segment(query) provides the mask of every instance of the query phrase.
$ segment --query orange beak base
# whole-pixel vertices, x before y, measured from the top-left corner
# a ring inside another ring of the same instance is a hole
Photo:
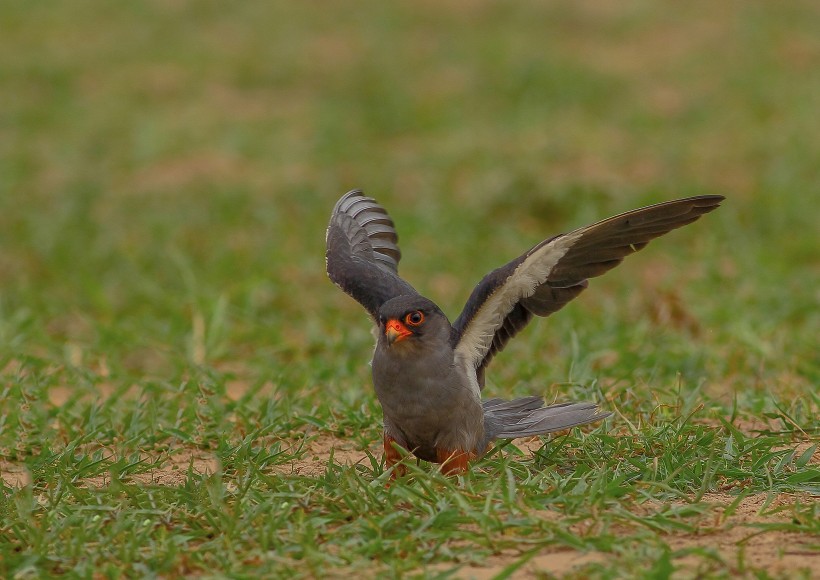
[[[405,339],[409,336],[413,334],[403,323],[396,319],[391,319],[387,321],[385,329],[385,335],[390,345]]]

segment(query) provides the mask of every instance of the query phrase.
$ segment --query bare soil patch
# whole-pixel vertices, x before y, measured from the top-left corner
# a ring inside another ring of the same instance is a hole
[[[159,466],[144,472],[126,475],[123,480],[146,484],[176,486],[184,484],[189,470],[193,473],[200,475],[211,475],[220,471],[221,467],[218,458],[212,454],[202,450],[187,448],[177,448],[155,456],[143,453],[140,458],[150,464]],[[32,484],[32,478],[30,472],[24,464],[0,459],[0,477],[5,485],[14,488],[19,488]],[[93,487],[103,487],[110,484],[113,477],[109,474],[97,476],[87,477],[81,480],[82,485]],[[114,452],[102,448],[97,450],[104,454],[106,459],[116,459]]]
[[[818,501],[818,498],[806,495],[780,494],[773,498],[764,493],[752,495],[743,499],[733,514],[726,517],[726,509],[736,498],[727,494],[706,494],[703,500],[714,505],[711,515],[715,519],[710,522],[707,516],[700,522],[696,533],[670,535],[666,540],[673,550],[696,548],[713,549],[727,562],[737,562],[741,557],[746,565],[767,570],[770,574],[783,575],[803,569],[820,570],[820,552],[817,541],[811,542],[807,535],[776,530],[767,531],[764,525],[787,523],[791,517],[791,509],[777,509],[794,505],[798,501],[804,504]],[[675,563],[693,572],[700,560],[694,556],[684,556]]]
[[[341,439],[328,435],[320,435],[314,438],[308,439],[304,444],[305,453],[301,459],[273,467],[275,471],[282,474],[296,474],[305,476],[316,477],[324,474],[332,455],[334,463],[344,466],[351,466],[362,463],[369,463],[369,458],[365,450],[359,445],[349,440]],[[382,450],[380,445],[374,444],[367,450],[376,457],[381,458]]]
[[[31,484],[31,475],[25,465],[15,463],[0,459],[0,478],[5,485],[15,488],[20,488],[25,486]]]
[[[804,534],[762,530],[761,525],[788,522],[790,510],[777,511],[778,507],[794,505],[795,501],[810,502],[817,498],[780,494],[771,501],[767,494],[755,494],[744,499],[732,515],[726,516],[725,511],[735,498],[727,494],[710,494],[703,499],[714,507],[702,519],[695,533],[674,533],[661,537],[673,551],[703,550],[714,554],[739,570],[741,561],[748,567],[763,569],[772,575],[785,577],[800,571],[820,570],[820,552],[816,543]],[[588,564],[604,564],[614,555],[598,552],[581,552],[563,549],[555,550],[545,549],[512,574],[510,578],[529,578],[545,574],[560,576],[571,573]],[[495,577],[520,558],[520,553],[511,551],[490,559],[485,566],[463,568],[454,575],[458,578],[483,580]],[[704,564],[704,559],[693,554],[689,554],[673,559],[673,565],[682,573],[697,576]],[[625,529],[627,535],[631,530]]]

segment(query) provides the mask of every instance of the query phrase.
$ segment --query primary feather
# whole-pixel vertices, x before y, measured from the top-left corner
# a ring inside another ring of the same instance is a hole
[[[547,316],[557,311],[587,288],[587,279],[598,276],[620,264],[624,257],[645,247],[650,240],[695,221],[702,215],[716,209],[724,198],[715,194],[682,199],[658,204],[624,213],[543,241],[528,252],[489,274],[475,287],[460,316],[454,321],[452,340],[458,356],[476,369],[482,387],[484,370],[497,352],[535,316]]]
[[[403,294],[418,294],[411,285],[398,276],[398,265],[401,255],[398,245],[398,237],[391,219],[384,208],[357,189],[342,196],[334,208],[326,235],[326,267],[329,278],[343,290],[355,299],[375,318],[380,306],[390,299]]]

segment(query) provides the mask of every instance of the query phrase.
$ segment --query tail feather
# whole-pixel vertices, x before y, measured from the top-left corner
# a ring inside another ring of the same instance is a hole
[[[516,415],[524,411],[529,411],[543,407],[543,397],[531,396],[510,401],[498,398],[491,399],[483,401],[482,404],[485,412],[491,412],[498,416]]]
[[[488,439],[525,437],[558,431],[598,421],[612,415],[607,412],[600,412],[595,403],[562,403],[544,407],[542,397],[527,397],[510,401],[494,399],[483,402],[485,414],[485,432]]]

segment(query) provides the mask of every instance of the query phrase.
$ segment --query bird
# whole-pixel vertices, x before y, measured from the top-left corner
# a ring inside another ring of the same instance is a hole
[[[545,406],[543,397],[531,396],[515,399],[481,398],[487,367],[508,342],[534,318],[552,315],[587,288],[589,279],[601,275],[620,264],[625,257],[644,248],[653,239],[692,222],[719,207],[725,196],[703,195],[664,202],[637,209],[545,239],[521,255],[484,276],[473,289],[461,313],[452,323],[434,301],[422,295],[397,273],[401,256],[394,221],[378,202],[357,189],[344,194],[334,206],[326,233],[326,268],[329,279],[360,304],[372,318],[376,340],[371,363],[372,382],[383,412],[384,464],[394,478],[405,473],[401,459],[409,452],[419,459],[438,464],[446,476],[468,473],[470,462],[484,454],[492,441],[546,434],[599,421],[611,415],[590,402],[566,402]]]

